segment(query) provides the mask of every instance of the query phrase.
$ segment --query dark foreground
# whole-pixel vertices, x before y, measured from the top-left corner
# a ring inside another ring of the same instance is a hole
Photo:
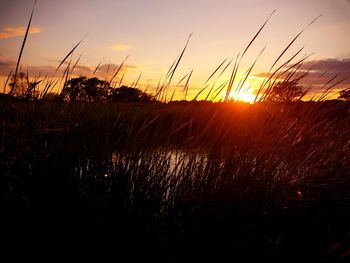
[[[298,262],[344,262],[350,259],[350,124],[349,103],[333,101],[316,103],[264,104],[253,105],[196,103],[176,105],[88,104],[25,103],[0,101],[0,233],[3,255],[52,259],[93,258],[112,258],[117,262]]]

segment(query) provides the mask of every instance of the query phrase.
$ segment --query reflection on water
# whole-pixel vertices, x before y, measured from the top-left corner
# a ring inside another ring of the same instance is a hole
[[[117,151],[110,153],[109,158],[102,158],[98,161],[89,159],[80,161],[76,168],[76,174],[82,179],[82,183],[87,182],[90,186],[93,179],[94,190],[98,186],[100,191],[117,199],[122,203],[126,203],[130,206],[138,205],[143,208],[145,201],[155,204],[161,213],[168,211],[175,204],[190,201],[199,202],[212,196],[224,200],[226,195],[234,196],[238,200],[243,199],[260,191],[264,194],[279,190],[275,186],[286,185],[302,175],[303,170],[299,169],[280,158],[262,155],[258,157],[245,152],[234,149],[226,154],[222,151],[217,151],[166,149],[157,149],[145,151]]]
[[[145,171],[152,172],[163,171],[169,176],[178,176],[184,173],[188,173],[188,169],[194,171],[199,169],[203,169],[207,165],[209,160],[207,154],[202,151],[169,150],[160,149],[160,150],[136,153],[132,154],[128,154],[116,152],[112,153],[112,158],[111,158],[113,165],[123,167],[128,170],[137,168],[138,169],[144,169]]]

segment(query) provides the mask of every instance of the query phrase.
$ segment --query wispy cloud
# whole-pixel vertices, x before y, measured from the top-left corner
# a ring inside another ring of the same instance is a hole
[[[20,67],[20,71],[29,72],[30,76],[43,76],[47,75],[49,77],[53,77],[56,71],[56,77],[60,76],[64,73],[65,67],[62,67],[57,73],[56,70],[57,66],[37,66],[23,65]],[[16,65],[16,60],[5,57],[0,53],[0,76],[8,76],[11,70],[13,71]],[[109,78],[115,73],[117,68],[119,68],[120,64],[102,64],[99,68],[94,76],[101,78]],[[72,77],[78,76],[82,76],[91,77],[96,67],[97,66],[93,66],[86,64],[80,63],[75,66],[74,72],[72,73]],[[126,72],[130,70],[135,70],[138,66],[130,65],[124,65],[120,72],[121,73]],[[68,62],[65,63],[67,67]]]
[[[0,33],[0,39],[4,39],[18,37],[25,35],[26,29],[25,27],[5,27]],[[33,34],[42,32],[43,31],[41,28],[37,27],[31,27],[29,31],[29,34]]]
[[[307,71],[309,71],[308,75],[300,81],[300,84],[313,87],[312,91],[317,93],[318,92],[322,92],[329,87],[338,84],[334,87],[335,91],[342,89],[350,87],[350,58],[327,58],[329,59],[313,60],[305,62],[299,70],[299,74],[303,74]],[[270,77],[272,73],[262,72],[253,76],[263,78]]]
[[[116,44],[112,46],[112,50],[113,49],[117,51],[126,51],[130,49],[131,47],[125,44],[118,43],[120,44]]]
[[[262,73],[254,74],[253,77],[262,78],[267,78],[273,75],[271,74],[273,73],[265,72],[260,72]]]
[[[313,72],[318,73],[326,72],[332,74],[341,74],[345,76],[350,76],[350,58],[341,58],[343,59],[337,58],[339,59],[333,58],[328,58],[330,59],[317,60],[309,61],[305,63],[304,64],[302,68],[302,69],[306,69],[311,68]]]
[[[9,68],[14,66],[15,64],[15,60],[9,59],[2,56],[2,54],[0,54],[0,72],[1,74],[1,69],[4,68],[8,69]]]

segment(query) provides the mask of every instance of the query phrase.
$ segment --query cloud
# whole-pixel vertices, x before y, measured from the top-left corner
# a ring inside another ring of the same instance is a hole
[[[16,62],[14,60],[3,57],[0,53],[0,76],[8,76],[8,75],[12,69],[13,70],[16,64]]]
[[[56,72],[57,67],[60,62],[55,61],[53,65],[36,66],[32,66],[27,64],[20,65],[18,72],[29,73],[29,77],[41,80],[45,80],[39,85],[39,89],[41,89],[48,83],[45,81],[51,81],[53,76],[57,80],[62,80],[58,84],[54,89],[56,91],[62,88],[63,82],[65,78],[65,71],[69,63],[70,62],[65,62],[61,68]],[[102,80],[110,81],[120,66],[120,64],[104,64],[100,65],[99,69],[93,74],[95,70],[97,65],[91,65],[82,63],[78,63],[75,67],[73,73],[72,71],[69,78],[74,78],[82,76],[89,78],[96,77]],[[9,75],[11,71],[13,75],[16,65],[16,60],[13,58],[8,58],[0,54],[0,77],[3,77],[5,80]],[[130,78],[138,67],[134,65],[123,65],[122,69],[119,71],[118,75],[114,77],[112,85],[118,85],[125,72],[124,82],[128,82]],[[73,66],[74,61],[69,65]]]
[[[307,70],[311,70],[309,75],[313,75],[332,76],[336,75],[349,76],[350,78],[350,58],[330,58],[326,59],[318,60],[313,60],[305,62],[299,70],[300,70],[300,72]],[[263,72],[254,75],[255,77],[259,77],[263,78],[271,76],[271,73]],[[285,68],[287,68],[293,65],[287,65],[287,67]]]
[[[262,73],[254,74],[253,77],[262,78],[267,78],[273,75],[271,74],[273,73],[264,72],[260,72]]]
[[[52,77],[56,71],[57,66],[59,63],[58,61],[56,66],[37,66],[23,65],[19,67],[19,72],[29,72],[29,75],[33,77],[38,76],[45,76]],[[95,74],[96,77],[103,79],[110,79],[112,75],[116,72],[116,69],[121,65],[117,64],[102,64],[99,68]],[[0,76],[3,76],[7,77],[11,70],[14,71],[16,65],[16,61],[5,57],[0,54]],[[74,70],[72,74],[72,77],[82,76],[91,77],[96,67],[86,64],[80,63],[76,65]],[[138,68],[137,66],[129,65],[124,65],[119,73],[119,77],[124,72]],[[67,66],[69,62],[65,62],[63,67],[57,72],[56,76],[59,77],[63,75],[65,70],[65,66]]]
[[[337,59],[331,58],[329,59],[317,60],[309,61],[304,63],[302,69],[307,69],[312,68],[312,72],[317,73],[322,73],[324,72],[336,74],[340,74],[350,76],[350,58]]]
[[[304,63],[300,70],[304,71],[306,70],[310,70],[308,75],[301,83],[312,84],[318,87],[323,87],[328,81],[332,80],[327,86],[332,85],[341,80],[344,80],[335,87],[344,88],[350,86],[350,58],[329,58],[327,59],[308,61]]]
[[[118,43],[120,44],[113,45],[112,48],[113,49],[117,51],[126,51],[130,49],[131,47],[125,44],[124,44]]]
[[[25,35],[26,29],[25,27],[5,27],[1,33],[0,31],[0,39],[4,39],[18,37]],[[33,34],[42,32],[43,31],[41,28],[37,27],[31,27],[29,31],[29,34]]]
[[[0,53],[0,70],[2,67],[7,68],[11,67],[15,65],[15,61],[13,60],[4,58]]]
[[[112,71],[116,71],[119,66],[121,65],[117,64],[104,64],[99,67],[99,71],[101,72],[105,71],[106,72]],[[134,66],[130,65],[130,66],[128,65],[124,65],[123,68],[126,69],[135,69],[138,67]]]
[[[324,78],[331,77],[337,75],[340,77],[350,77],[350,58],[326,58],[328,59],[314,60],[306,61],[299,69],[300,74],[301,73],[309,70],[309,76],[313,76],[316,78]],[[264,77],[269,76],[269,73],[263,72],[253,76],[260,77]],[[288,68],[293,65],[287,65],[286,68]]]
[[[308,87],[312,86],[312,93],[323,93],[327,88],[332,86],[338,82],[342,80],[342,82],[337,84],[334,88],[335,92],[345,88],[350,88],[350,58],[328,58],[326,59],[306,61],[299,70],[299,74],[303,74],[307,71],[310,70],[307,76],[300,81],[299,83]],[[263,78],[269,77],[271,73],[262,72],[253,76]]]

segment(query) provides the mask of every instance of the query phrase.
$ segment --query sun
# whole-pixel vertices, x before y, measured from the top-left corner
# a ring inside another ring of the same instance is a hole
[[[240,92],[236,93],[235,91],[231,91],[229,95],[229,98],[236,101],[244,102],[248,103],[253,104],[256,96],[257,95],[253,93],[255,92],[250,88],[252,87],[246,87],[244,85]]]

